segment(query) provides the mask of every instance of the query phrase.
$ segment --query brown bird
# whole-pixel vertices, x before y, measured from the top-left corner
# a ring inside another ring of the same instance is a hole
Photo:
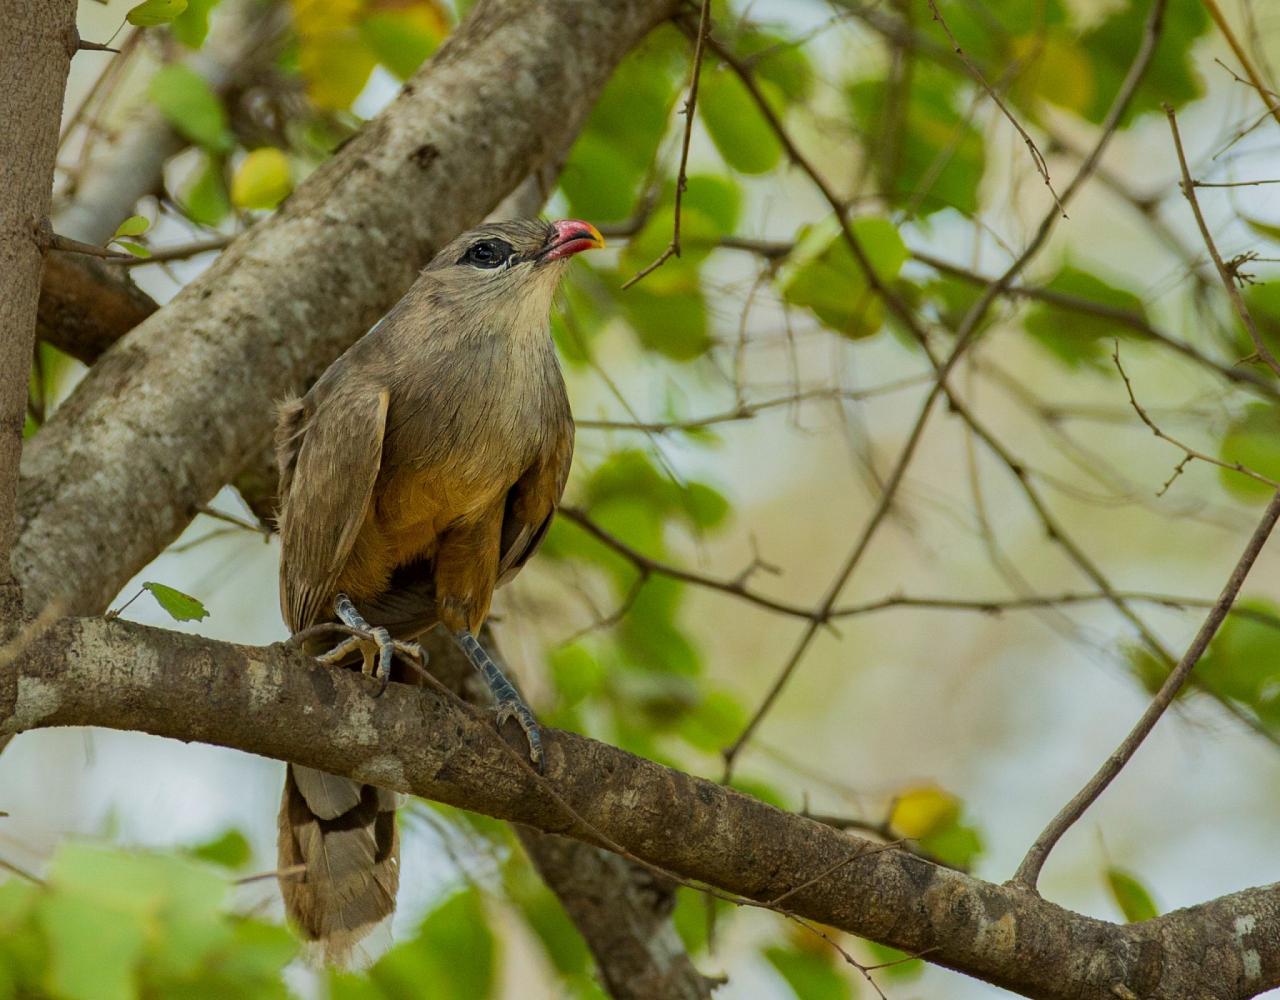
[[[343,666],[358,655],[384,686],[392,675],[393,655],[421,656],[414,639],[438,623],[448,630],[494,692],[499,722],[514,716],[527,736],[531,759],[541,765],[541,738],[532,713],[475,636],[487,616],[494,589],[514,576],[542,541],[564,487],[573,452],[574,426],[549,327],[551,302],[570,257],[604,243],[598,231],[587,222],[522,220],[483,225],[458,237],[437,254],[402,300],[367,334],[331,365],[305,396],[282,404],[275,436],[280,482],[281,602],[284,619],[293,632],[336,618],[357,633],[319,658]],[[347,959],[354,944],[393,910],[399,880],[395,793],[293,764],[287,770],[279,827],[280,884],[290,918],[331,962]]]

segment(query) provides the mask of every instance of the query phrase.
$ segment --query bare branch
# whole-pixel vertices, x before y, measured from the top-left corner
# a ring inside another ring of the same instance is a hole
[[[1237,472],[1266,485],[1275,490],[1280,490],[1280,484],[1238,462],[1226,462],[1191,447],[1163,431],[1152,419],[1136,398],[1131,381],[1120,360],[1118,344],[1112,354],[1113,361],[1123,381],[1131,406],[1141,420],[1153,433],[1156,437],[1181,449],[1184,453],[1184,459],[1180,461],[1173,477],[1166,481],[1157,495],[1163,495],[1176,477],[1191,460],[1199,460],[1226,470]]]
[[[1173,108],[1167,103],[1164,108],[1169,123],[1182,178],[1180,186],[1183,194],[1189,203],[1202,238],[1235,310],[1249,334],[1257,354],[1275,374],[1280,375],[1280,363],[1264,341],[1236,283],[1236,277],[1224,262],[1218,251],[1201,210],[1191,176]]]
[[[1260,75],[1229,24],[1216,0],[1201,0],[1248,77],[1250,83],[1256,91],[1272,116],[1280,125],[1280,106],[1271,90],[1264,85]]]
[[[703,0],[701,7],[693,55],[688,96],[684,104],[685,125],[674,197],[674,216],[672,237],[667,247],[658,258],[623,284],[621,289],[626,290],[663,264],[672,256],[681,256],[681,213],[683,196],[687,186],[687,165],[703,59],[703,51],[710,25],[710,0]]]
[[[1280,489],[1271,500],[1229,577],[1220,596],[1178,664],[1166,679],[1148,707],[1131,731],[1090,780],[1050,823],[1036,840],[1021,863],[1013,879],[1015,885],[1034,891],[1041,870],[1049,854],[1061,837],[1099,797],[1130,760],[1181,690],[1226,617],[1255,561],[1265,545],[1280,514]]]
[[[1045,243],[1059,217],[1057,208],[1045,216],[1024,250],[994,282],[990,283],[965,315],[955,332],[955,342],[949,355],[937,367],[936,379],[885,483],[872,514],[826,592],[819,607],[738,738],[724,750],[726,779],[730,775],[736,758],[781,693],[811,645],[821,621],[825,621],[889,512],[917,449],[938,398],[947,392],[947,378],[969,346],[992,302],[1008,288]],[[900,319],[933,361],[926,333],[905,303],[883,284],[847,222],[843,208],[828,185],[797,150],[744,65],[711,39],[712,48],[735,70],[755,99],[759,109],[791,154],[832,207],[844,237],[867,282],[894,315]],[[1153,0],[1138,50],[1102,124],[1093,148],[1062,193],[1060,203],[1065,205],[1090,177],[1147,71],[1163,28],[1163,18],[1167,0]]]
[[[1045,158],[1029,134],[998,93],[987,81],[980,70],[966,54],[944,19],[935,0],[927,0],[932,17],[941,27],[952,46],[953,50],[970,74],[979,84],[1018,133],[1028,150],[1034,165],[1064,218],[1066,217],[1066,210],[1052,183]]]

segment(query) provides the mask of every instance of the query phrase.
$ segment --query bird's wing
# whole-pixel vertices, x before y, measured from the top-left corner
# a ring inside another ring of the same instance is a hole
[[[564,489],[571,465],[574,442],[573,420],[566,419],[536,461],[522,475],[508,492],[501,533],[500,558],[497,582],[499,586],[510,581],[536,550],[544,537]]]
[[[332,591],[366,517],[380,467],[390,392],[384,387],[366,385],[356,389],[336,392],[322,400],[310,419],[299,418],[291,430],[287,425],[291,415],[287,407],[282,417],[278,459],[282,470],[281,563],[281,605],[287,624],[296,631],[328,617]]]

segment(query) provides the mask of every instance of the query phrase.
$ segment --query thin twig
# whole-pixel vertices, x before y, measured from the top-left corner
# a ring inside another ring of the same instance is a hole
[[[1252,86],[1258,93],[1271,115],[1280,124],[1280,105],[1271,92],[1263,83],[1260,76],[1229,24],[1215,0],[1201,0],[1247,75]]]
[[[703,417],[669,421],[630,421],[582,419],[574,421],[578,430],[633,431],[654,434],[699,430],[714,425],[751,419],[762,412],[807,401],[836,399],[861,401],[923,384],[930,379],[929,374],[906,377],[862,390],[823,388],[802,391],[757,402],[745,402],[731,409]]]
[[[730,777],[736,758],[786,686],[847,583],[889,511],[914,457],[937,399],[945,393],[955,406],[947,385],[948,376],[969,347],[988,309],[997,297],[1004,293],[1044,244],[1060,215],[1056,208],[1045,216],[1025,249],[983,293],[971,307],[956,330],[952,352],[937,367],[937,376],[883,488],[875,509],[791,653],[737,739],[724,750],[724,781]],[[845,239],[868,284],[894,315],[900,319],[933,360],[927,336],[909,307],[881,280],[845,218],[843,206],[822,177],[797,148],[762,94],[752,75],[733,54],[711,38],[707,42],[737,73],[791,157],[809,176],[832,207]],[[1099,137],[1060,198],[1064,206],[1092,174],[1133,97],[1151,61],[1162,29],[1167,0],[1153,0],[1138,50],[1102,124]],[[1103,577],[1090,574],[1104,590],[1110,588]],[[984,440],[999,445],[987,433]]]
[[[49,249],[62,252],[79,254],[117,261],[130,261],[134,259],[131,254],[121,253],[54,233],[49,236]]]
[[[188,259],[205,253],[222,250],[235,238],[231,235],[222,235],[206,240],[155,250],[147,257],[131,257],[120,262],[121,267],[138,267]]]
[[[1131,381],[1120,362],[1118,343],[1112,352],[1112,359],[1123,381],[1131,405],[1141,420],[1153,433],[1156,437],[1182,449],[1185,457],[1178,464],[1172,477],[1164,483],[1157,495],[1163,495],[1177,477],[1190,461],[1199,460],[1223,469],[1240,473],[1266,485],[1275,490],[1280,490],[1280,484],[1238,462],[1226,462],[1192,448],[1163,431],[1151,418],[1136,399]]]
[[[269,542],[273,533],[270,527],[260,522],[251,521],[217,509],[207,504],[202,504],[194,508],[197,512],[209,517],[261,535]]]
[[[5,870],[16,876],[41,887],[45,886],[46,882],[42,878],[12,862],[0,857],[0,870]]]
[[[1042,868],[1049,854],[1062,836],[1085,812],[1127,764],[1179,693],[1225,619],[1244,581],[1266,542],[1280,514],[1280,490],[1272,498],[1227,581],[1220,596],[1178,664],[1169,675],[1135,726],[1089,781],[1054,818],[1036,840],[1019,866],[1011,883],[1034,892]]]
[[[1236,311],[1248,332],[1258,355],[1276,375],[1280,375],[1280,362],[1266,345],[1247,306],[1237,286],[1235,276],[1224,262],[1216,247],[1198,202],[1173,108],[1165,103],[1164,108],[1169,123],[1182,178],[1180,187],[1191,208],[1203,240]]]
[[[934,21],[939,24],[952,46],[955,53],[969,72],[984,90],[1015,129],[1027,147],[1035,167],[1049,190],[1063,218],[1067,218],[1066,209],[1053,186],[1045,159],[1034,141],[994,88],[988,83],[978,67],[971,61],[949,28],[934,0],[927,0]]]
[[[703,0],[701,7],[693,56],[688,96],[684,104],[684,113],[686,118],[674,197],[674,217],[672,238],[668,245],[657,259],[621,285],[623,291],[630,288],[673,256],[679,257],[681,253],[681,227],[682,201],[687,185],[687,166],[703,59],[703,51],[710,25],[710,0]]]
[[[1044,302],[1068,311],[1099,317],[1126,327],[1143,336],[1156,341],[1224,378],[1243,385],[1271,399],[1280,400],[1280,389],[1249,369],[1221,363],[1206,355],[1193,345],[1156,328],[1141,314],[1132,310],[1041,286],[1014,284],[1006,289],[1006,295]],[[924,251],[912,250],[910,257],[934,269],[973,284],[988,284],[992,279]]]

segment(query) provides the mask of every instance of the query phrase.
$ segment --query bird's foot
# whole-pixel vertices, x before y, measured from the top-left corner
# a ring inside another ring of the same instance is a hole
[[[544,768],[544,759],[541,732],[535,717],[526,703],[513,690],[512,697],[498,702],[495,711],[495,721],[500,730],[508,719],[515,719],[525,734],[528,743],[530,760],[540,774]]]
[[[425,668],[429,657],[419,643],[395,640],[385,627],[370,625],[357,610],[346,594],[339,594],[336,603],[336,610],[339,620],[351,630],[352,634],[327,652],[317,657],[320,663],[337,665],[358,650],[362,658],[362,674],[374,676],[380,683],[374,697],[381,695],[389,682],[393,656],[398,654],[416,668]]]
[[[496,721],[499,728],[509,719],[515,719],[525,734],[529,749],[529,759],[540,774],[544,767],[544,756],[540,728],[531,710],[497,664],[470,631],[464,629],[454,633],[455,641],[475,668],[480,672],[496,701]]]

